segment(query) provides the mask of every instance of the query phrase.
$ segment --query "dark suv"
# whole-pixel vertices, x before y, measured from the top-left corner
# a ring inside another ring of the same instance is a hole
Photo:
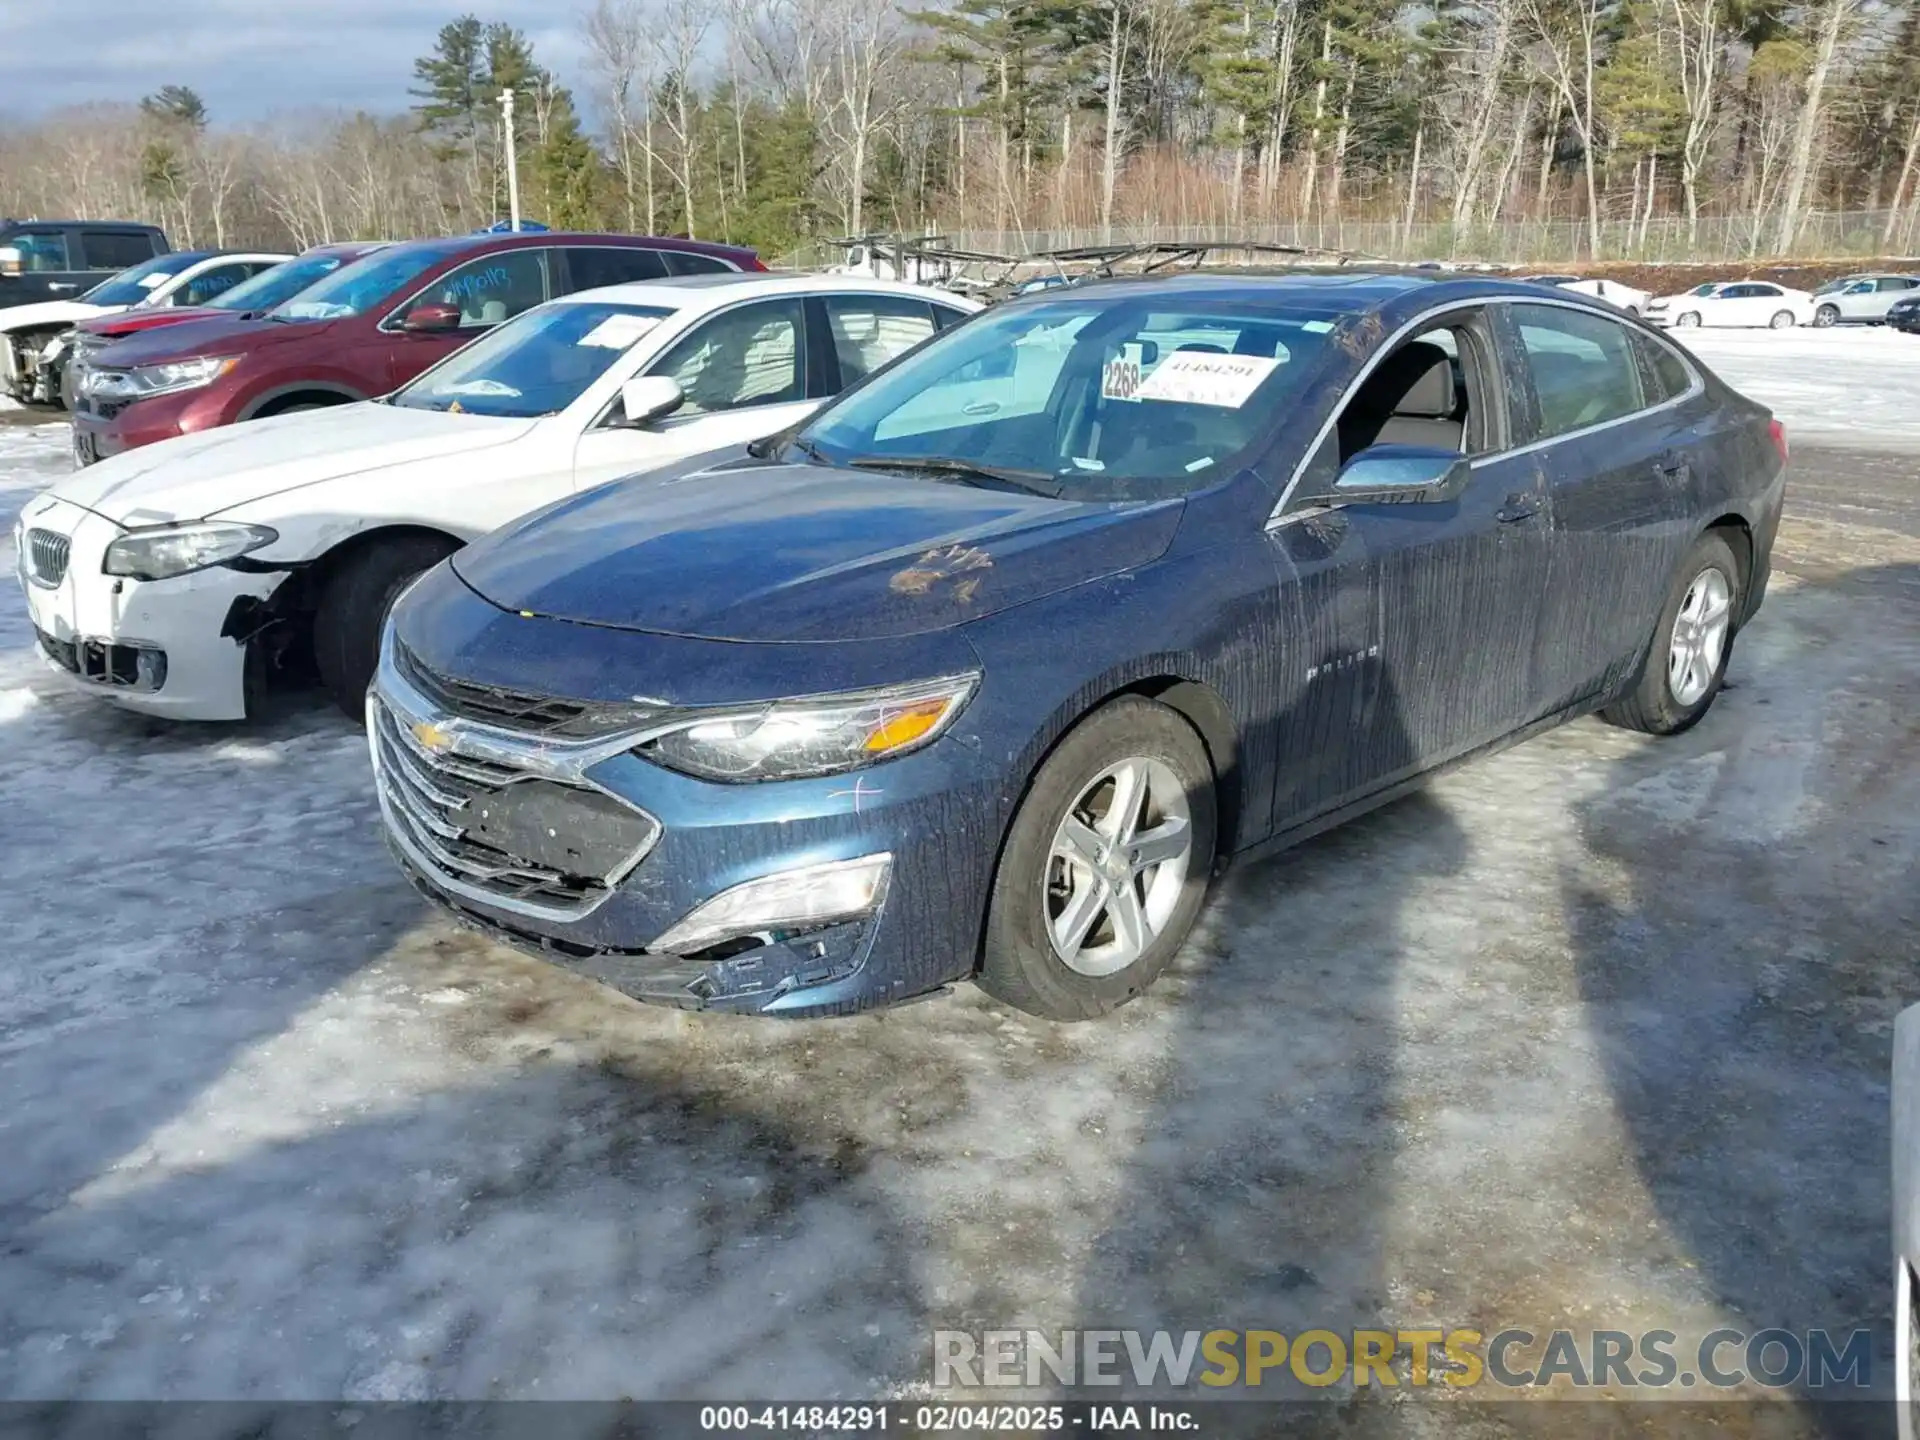
[[[33,302],[74,298],[114,274],[171,250],[165,234],[155,226],[132,223],[96,221],[18,221],[0,218],[0,309]]]
[[[522,232],[418,241],[390,246],[343,267],[263,315],[189,321],[115,343],[95,352],[72,398],[75,459],[81,464],[167,438],[268,415],[368,399],[396,388],[489,328],[555,296],[605,285],[699,273],[766,269],[751,250],[693,242],[629,236]]]

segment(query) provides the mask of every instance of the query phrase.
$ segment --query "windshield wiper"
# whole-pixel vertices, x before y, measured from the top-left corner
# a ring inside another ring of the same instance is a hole
[[[1053,477],[1045,472],[996,467],[953,457],[868,455],[851,458],[842,463],[854,468],[921,472],[949,477],[964,482],[968,480],[986,480],[1024,492],[1058,499],[1063,489]]]

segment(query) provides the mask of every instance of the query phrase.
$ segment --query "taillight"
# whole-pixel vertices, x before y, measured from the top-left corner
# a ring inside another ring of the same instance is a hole
[[[1771,419],[1768,428],[1768,435],[1783,464],[1787,462],[1789,457],[1789,446],[1783,423],[1777,419]]]

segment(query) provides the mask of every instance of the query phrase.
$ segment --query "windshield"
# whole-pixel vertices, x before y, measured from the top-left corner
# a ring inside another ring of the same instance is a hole
[[[1252,298],[1168,296],[1139,291],[1058,299],[992,311],[944,333],[825,410],[797,436],[803,447],[828,461],[883,467],[889,459],[934,474],[959,475],[972,464],[990,484],[994,470],[1064,498],[1083,500],[1138,498],[1183,493],[1218,479],[1220,468],[1274,428],[1317,367],[1344,312],[1315,305],[1263,304]]]
[[[1700,285],[1689,292],[1693,296],[1702,297],[1714,295],[1721,287],[1721,282],[1714,282]]]
[[[341,267],[270,311],[272,318],[286,320],[326,320],[358,315],[380,304],[425,271],[465,249],[464,244],[455,242],[403,246],[374,253]]]
[[[530,417],[555,413],[572,403],[628,349],[675,312],[669,308],[607,303],[569,303],[538,307],[494,329],[396,393],[390,402],[399,406],[502,417]]]
[[[175,252],[155,258],[120,272],[84,293],[80,298],[89,304],[132,306],[149,299],[153,291],[168,280],[206,257],[192,252]]]
[[[344,261],[340,255],[317,255],[287,261],[255,275],[207,302],[207,308],[246,312],[269,310],[303,291],[320,279],[340,268]]]

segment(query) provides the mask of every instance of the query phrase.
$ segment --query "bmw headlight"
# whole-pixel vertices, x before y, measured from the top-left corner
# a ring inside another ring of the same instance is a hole
[[[107,549],[103,567],[105,574],[149,581],[183,575],[224,563],[276,542],[279,534],[269,527],[233,522],[201,521],[157,526],[130,532],[113,541]]]
[[[922,682],[715,711],[690,718],[648,738],[638,748],[640,754],[673,769],[704,778],[732,782],[790,779],[848,771],[911,752],[932,742],[951,725],[976,687],[978,675],[966,674]]]
[[[102,370],[93,372],[89,378],[89,393],[98,398],[110,400],[132,400],[206,386],[239,364],[239,356],[222,357],[203,357],[136,367],[125,370]]]

